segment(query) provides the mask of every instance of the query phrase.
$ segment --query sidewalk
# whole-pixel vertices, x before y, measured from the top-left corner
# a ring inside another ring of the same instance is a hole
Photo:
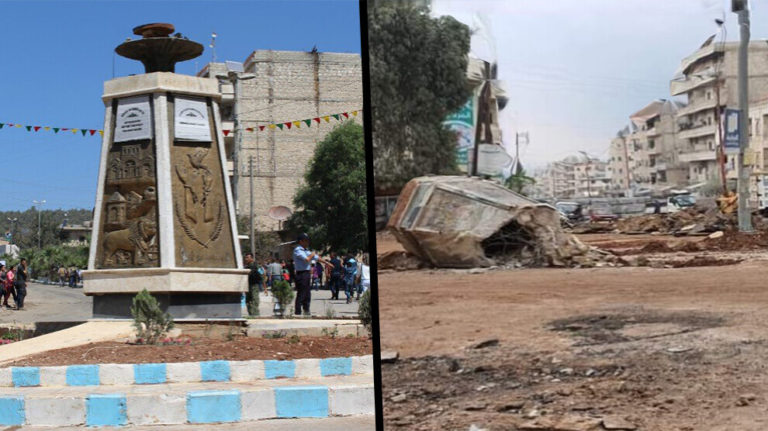
[[[346,303],[345,296],[343,292],[339,294],[339,300],[331,300],[331,292],[328,290],[318,290],[320,291],[311,290],[311,296],[310,311],[313,316],[328,318],[358,318],[358,301],[354,300],[349,304]],[[274,303],[272,295],[267,295],[263,293],[260,296],[260,303],[259,307],[260,313],[260,317],[269,317],[274,315],[273,311]],[[292,311],[295,302],[292,302],[291,309]]]

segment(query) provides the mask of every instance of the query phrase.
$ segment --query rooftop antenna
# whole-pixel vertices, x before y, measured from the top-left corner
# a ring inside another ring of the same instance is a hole
[[[216,62],[216,58],[215,43],[217,35],[215,32],[212,32],[211,37],[211,42],[209,46],[212,50],[212,62],[214,63]]]

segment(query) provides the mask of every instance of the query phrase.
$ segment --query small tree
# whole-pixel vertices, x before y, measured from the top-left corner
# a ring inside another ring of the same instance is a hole
[[[285,317],[286,313],[290,306],[290,305],[294,298],[294,294],[293,290],[288,282],[284,280],[280,280],[275,282],[272,288],[272,292],[275,299],[279,305],[281,314],[281,317]]]
[[[518,164],[518,168],[515,173],[508,178],[505,182],[505,186],[511,190],[515,192],[520,194],[524,194],[525,188],[528,186],[534,185],[537,181],[535,179],[527,175],[526,171]]]
[[[371,295],[371,290],[367,289],[360,298],[358,311],[358,315],[361,322],[365,327],[368,330],[369,334],[372,334],[372,317],[370,297]]]
[[[162,311],[157,300],[145,289],[135,296],[132,302],[131,313],[134,319],[133,327],[136,329],[137,337],[141,342],[148,344],[156,344],[159,339],[175,326],[172,318],[169,314]]]

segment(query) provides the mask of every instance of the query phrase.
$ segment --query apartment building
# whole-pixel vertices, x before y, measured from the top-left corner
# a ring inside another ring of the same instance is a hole
[[[303,122],[291,128],[266,128],[259,130],[258,126],[317,118],[343,113],[356,113],[340,120],[362,123],[363,100],[361,59],[359,54],[258,50],[251,53],[243,64],[244,73],[254,74],[255,78],[241,81],[242,89],[238,99],[240,118],[244,129],[252,129],[243,133],[241,149],[237,167],[239,174],[236,205],[238,216],[246,216],[250,205],[249,196],[251,161],[253,165],[255,224],[257,230],[282,230],[281,219],[294,210],[293,199],[298,189],[303,183],[303,178],[316,146],[340,122],[333,118],[328,121],[311,121],[309,127]],[[227,75],[226,63],[209,63],[197,75],[204,77],[218,78],[222,95],[222,129],[234,131],[235,97],[233,83],[219,77]],[[228,133],[225,139],[230,178],[234,173],[233,156],[237,138],[236,133]]]
[[[545,170],[535,177],[538,185],[535,190],[538,197],[549,199],[563,199],[581,197],[599,197],[606,196],[611,186],[612,173],[609,163],[596,158],[579,156],[569,156],[560,161],[550,163]]]
[[[670,89],[672,96],[685,96],[688,105],[677,111],[678,134],[681,144],[677,154],[679,163],[687,165],[687,183],[692,184],[701,183],[720,175],[716,149],[721,145],[717,130],[717,111],[726,107],[738,108],[738,42],[717,43],[712,36],[695,52],[682,60],[675,77],[671,82]],[[749,43],[748,79],[750,104],[768,97],[768,44],[766,40],[756,40]],[[729,156],[727,164],[727,177],[736,178],[734,159]]]

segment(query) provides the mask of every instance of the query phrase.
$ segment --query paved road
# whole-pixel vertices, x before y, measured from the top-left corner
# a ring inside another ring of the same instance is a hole
[[[331,431],[343,430],[348,431],[371,431],[375,429],[375,417],[371,415],[365,416],[337,417],[318,419],[286,419],[255,421],[249,422],[216,424],[215,429],[225,431],[243,431],[247,430],[270,431],[289,431],[298,430]],[[160,431],[200,431],[215,428],[211,424],[200,424],[196,425],[189,424],[185,425],[128,426],[119,428],[127,430]],[[51,427],[15,427],[0,428],[0,431],[50,431]],[[68,427],[64,428],[56,427],[60,431],[68,431],[81,430],[83,427]]]
[[[32,283],[28,284],[28,294],[25,300],[25,310],[20,311],[0,309],[0,323],[64,322],[75,321],[86,321],[92,317],[92,298],[83,294],[82,288],[73,288]],[[330,300],[330,290],[313,291],[310,309],[314,316],[328,316],[332,314],[334,318],[357,317],[358,304],[356,300],[347,305],[345,300]],[[273,315],[274,302],[271,295],[261,294],[260,299],[260,312],[262,317],[269,317]],[[343,293],[339,297],[344,298]]]
[[[28,293],[25,302],[25,310],[20,311],[0,309],[0,323],[7,323],[11,322],[22,323],[47,322],[85,321],[91,317],[92,301],[91,297],[85,296],[81,288],[60,287],[52,285],[45,285],[34,283],[29,283],[27,289]],[[8,303],[13,303],[11,298]]]

